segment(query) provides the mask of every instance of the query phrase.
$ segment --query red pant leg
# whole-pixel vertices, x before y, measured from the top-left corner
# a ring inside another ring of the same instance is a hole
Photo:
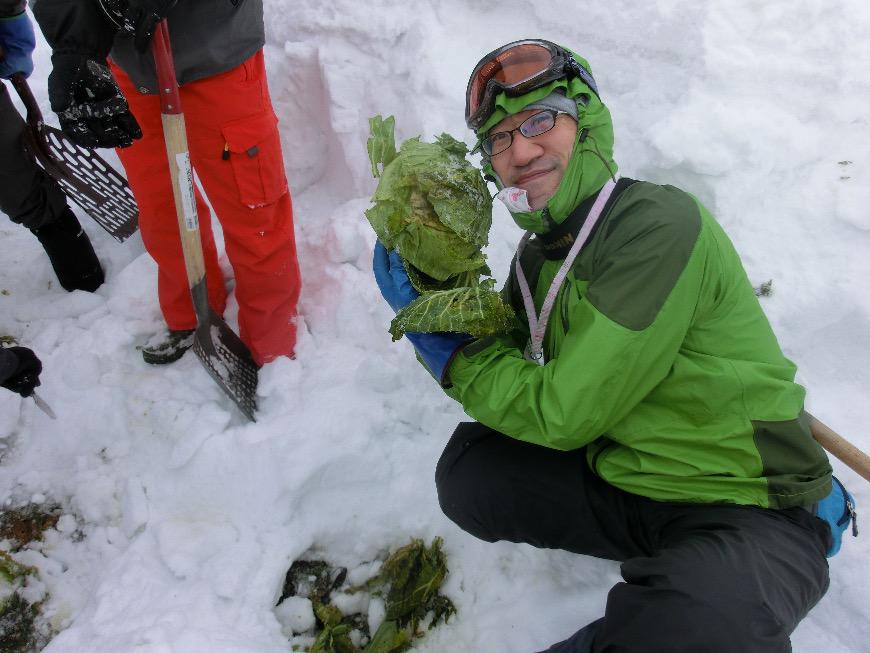
[[[127,75],[113,65],[112,70],[143,132],[143,137],[128,148],[116,150],[124,167],[140,211],[139,228],[146,249],[158,265],[158,296],[163,315],[170,329],[185,329],[195,327],[197,322],[189,290],[167,161],[166,149],[162,128],[159,99],[155,96],[146,96],[139,93]],[[197,190],[196,199],[206,271],[206,279],[210,305],[218,314],[222,314],[226,304],[226,292],[211,228],[209,209]]]
[[[296,309],[301,283],[294,236],[291,198],[288,190],[275,114],[268,94],[262,50],[240,66],[226,73],[185,85],[181,90],[192,162],[223,229],[227,254],[234,270],[239,311],[240,335],[260,365],[282,355],[292,355],[296,337]]]

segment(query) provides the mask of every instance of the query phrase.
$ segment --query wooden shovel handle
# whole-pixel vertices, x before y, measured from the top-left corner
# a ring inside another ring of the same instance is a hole
[[[808,414],[811,432],[816,441],[829,452],[870,482],[870,457],[851,443],[839,435],[823,423],[813,416]]]
[[[195,195],[193,172],[191,165],[184,116],[174,66],[167,21],[163,19],[157,26],[151,45],[157,75],[163,130],[185,265],[194,305],[199,321],[205,323],[208,312],[207,294],[205,286],[205,268],[199,228]]]

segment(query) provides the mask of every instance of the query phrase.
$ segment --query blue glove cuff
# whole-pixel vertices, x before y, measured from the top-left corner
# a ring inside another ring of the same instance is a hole
[[[7,18],[0,18],[0,42],[5,52],[5,58],[0,64],[0,77],[9,79],[16,73],[23,73],[26,78],[33,72],[32,53],[36,46],[35,36],[32,24],[27,14],[23,13]]]
[[[816,516],[828,524],[831,532],[832,542],[826,554],[829,558],[835,555],[841,547],[843,533],[851,522],[853,536],[857,536],[857,515],[854,498],[836,477],[832,477],[832,490],[830,494],[819,502],[815,511]]]
[[[447,385],[445,375],[451,361],[460,348],[474,339],[469,334],[448,332],[438,332],[434,333],[406,333],[407,338],[414,346],[422,360],[433,376],[443,387]]]

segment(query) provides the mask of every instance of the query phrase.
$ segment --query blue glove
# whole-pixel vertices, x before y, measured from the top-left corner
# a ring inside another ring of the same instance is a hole
[[[413,288],[401,258],[396,250],[389,251],[377,240],[374,250],[373,267],[375,278],[382,295],[389,305],[397,312],[419,297],[419,293]],[[458,350],[473,339],[469,334],[450,332],[436,332],[432,333],[409,333],[405,334],[434,378],[444,385],[446,369]]]
[[[373,256],[373,268],[375,279],[383,297],[396,313],[419,296],[418,292],[413,288],[399,253],[395,250],[387,251],[383,244],[378,239],[375,246]]]
[[[842,535],[851,521],[853,536],[857,536],[857,515],[854,499],[836,477],[832,477],[832,492],[818,503],[815,514],[819,518],[828,523],[832,538],[832,543],[826,554],[830,558],[838,552],[842,543]]]
[[[35,47],[35,36],[32,24],[27,14],[23,12],[15,16],[0,19],[0,44],[5,55],[0,64],[0,78],[9,79],[16,73],[23,73],[26,78],[32,73],[33,69],[32,53]]]

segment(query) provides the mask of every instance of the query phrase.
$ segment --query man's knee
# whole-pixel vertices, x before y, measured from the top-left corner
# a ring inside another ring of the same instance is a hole
[[[604,624],[596,639],[594,650],[618,650],[675,652],[704,651],[710,653],[784,653],[791,650],[789,637],[790,631],[773,613],[765,602],[733,588],[718,586],[712,578],[707,586],[695,581],[684,586],[677,577],[665,580],[660,577],[617,584],[609,594]]]
[[[486,499],[484,495],[490,491],[491,474],[484,470],[487,459],[485,441],[494,432],[476,423],[460,423],[441,455],[436,468],[436,487],[440,506],[444,514],[461,528],[481,539],[495,541],[483,526]]]

